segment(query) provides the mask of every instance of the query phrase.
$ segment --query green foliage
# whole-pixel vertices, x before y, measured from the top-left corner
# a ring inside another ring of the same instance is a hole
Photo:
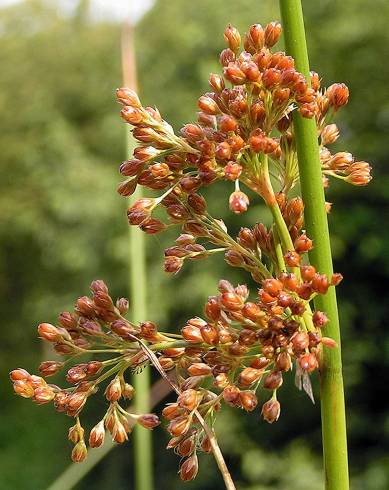
[[[40,342],[36,339],[35,326],[40,320],[55,321],[55,315],[87,291],[89,281],[99,276],[108,282],[117,296],[126,292],[127,231],[124,200],[115,194],[118,164],[124,157],[124,131],[114,99],[114,90],[120,83],[120,29],[118,25],[88,22],[80,9],[76,17],[63,18],[56,12],[55,2],[31,1],[0,12],[1,39],[0,62],[0,150],[0,289],[2,318],[0,367],[3,375],[1,386],[2,420],[0,431],[1,468],[0,489],[44,489],[68,463],[70,447],[65,438],[69,420],[49,407],[35,407],[29,402],[14,398],[5,374],[18,364],[35,371],[40,359]],[[385,389],[380,373],[387,368],[389,336],[385,330],[386,316],[385,291],[389,275],[389,231],[383,223],[383,211],[388,209],[389,196],[386,135],[389,120],[387,96],[388,64],[384,62],[389,36],[385,21],[389,14],[389,4],[383,1],[375,2],[376,10],[361,0],[305,2],[312,68],[323,74],[325,84],[344,80],[351,88],[351,102],[340,118],[347,137],[338,145],[373,163],[375,178],[368,188],[332,187],[327,198],[335,203],[330,220],[337,269],[346,277],[339,289],[341,311],[353,489],[388,489],[389,477],[387,458],[389,426],[383,404]],[[195,118],[197,96],[206,91],[208,72],[218,70],[217,54],[223,46],[222,30],[229,21],[243,30],[251,23],[279,18],[276,2],[160,0],[137,28],[137,48],[143,101],[156,106],[177,127]],[[318,488],[321,477],[319,415],[316,407],[289,385],[283,393],[281,421],[270,427],[259,421],[258,414],[241,417],[239,412],[228,411],[218,424],[229,464],[238,478],[238,487],[246,490],[289,489]],[[222,257],[192,264],[176,277],[167,277],[162,271],[162,251],[177,236],[173,230],[164,235],[148,238],[150,297],[150,318],[163,325],[181,327],[187,317],[202,313],[202,304],[215,290],[219,276],[235,282],[247,281],[239,271],[226,270]],[[123,448],[115,450],[78,488],[128,488],[131,441]],[[183,488],[176,475],[176,458],[164,449],[166,438],[162,431],[155,431],[157,477],[168,474],[166,488]],[[239,220],[228,213],[228,186],[222,184],[212,190],[211,211],[226,220],[232,230],[239,228]],[[202,459],[199,479],[185,486],[189,490],[222,488],[213,462],[207,457]],[[249,223],[267,219],[260,204],[254,204],[244,218]],[[89,412],[91,425],[97,418],[92,408]]]

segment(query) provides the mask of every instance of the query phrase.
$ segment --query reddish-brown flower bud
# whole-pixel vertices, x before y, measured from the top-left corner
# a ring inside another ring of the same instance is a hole
[[[318,366],[318,362],[316,357],[313,353],[309,353],[309,354],[302,355],[299,359],[299,364],[302,370],[309,372],[313,372]]]
[[[256,395],[251,391],[242,391],[240,394],[240,403],[243,409],[249,412],[253,411],[256,407],[258,403],[258,401]]]
[[[309,337],[307,333],[303,332],[299,332],[293,336],[292,341],[293,348],[294,352],[299,353],[304,351],[308,348],[309,344]]]
[[[263,385],[265,389],[273,390],[277,389],[281,386],[283,382],[282,373],[279,371],[273,371],[266,375],[264,379],[264,383]]]
[[[235,406],[239,404],[240,402],[240,395],[241,391],[240,390],[237,386],[233,385],[229,385],[224,388],[223,393],[223,397],[224,401],[230,405]]]
[[[148,220],[144,222],[140,225],[140,229],[146,233],[147,234],[156,234],[166,229],[166,225],[164,223],[157,219],[148,219]]]
[[[24,398],[30,398],[34,396],[34,388],[28,380],[18,379],[14,381],[13,386],[14,392],[18,395]]]
[[[255,368],[256,369],[262,369],[266,368],[269,365],[270,361],[270,360],[265,357],[256,357],[251,363],[251,367]]]
[[[245,367],[241,372],[238,377],[238,381],[239,385],[244,386],[249,386],[260,379],[263,373],[263,371],[259,369],[257,369],[250,367]]]
[[[218,330],[216,326],[210,324],[206,324],[200,328],[201,335],[204,342],[211,345],[217,345],[219,342],[219,337]]]
[[[316,269],[313,266],[309,265],[305,265],[307,266],[302,266],[300,267],[301,275],[303,280],[308,282],[312,280],[316,273]]]
[[[230,49],[234,52],[236,52],[239,50],[241,42],[241,37],[239,31],[234,27],[230,24],[229,23],[224,32],[224,38],[228,45],[229,49]]]
[[[104,442],[105,436],[104,421],[102,420],[95,426],[93,428],[90,433],[89,440],[89,446],[92,448],[97,448],[102,446]]]
[[[297,253],[303,253],[307,252],[311,250],[313,246],[313,243],[311,239],[310,240],[304,232],[302,235],[301,235],[295,240],[294,245],[295,249]]]
[[[196,409],[202,398],[202,394],[199,392],[193,389],[186,389],[186,390],[182,392],[179,396],[177,400],[179,407],[187,410],[192,411]]]
[[[300,264],[301,258],[299,254],[295,251],[288,251],[287,254],[284,255],[285,262],[287,266],[292,267],[296,267]]]
[[[263,281],[262,285],[263,285],[264,292],[265,291],[269,294],[274,297],[276,297],[279,295],[283,288],[282,282],[276,279],[272,278],[271,279],[267,279]]]
[[[108,385],[105,391],[105,395],[108,401],[112,402],[116,402],[117,401],[121,398],[122,394],[121,384],[120,379],[119,377],[115,377]]]
[[[30,375],[25,369],[21,368],[18,368],[10,372],[10,378],[13,382],[16,381],[28,381],[30,377]]]
[[[343,83],[336,83],[328,87],[325,94],[329,101],[329,104],[334,107],[335,110],[337,110],[348,103],[349,95],[349,90],[347,86]]]
[[[173,436],[177,437],[182,435],[186,433],[189,429],[192,421],[191,417],[185,416],[180,416],[173,418],[169,424],[167,429]]]
[[[183,265],[184,261],[183,258],[182,258],[175,256],[166,256],[164,260],[164,268],[165,272],[170,273],[178,273],[181,269]]]
[[[228,49],[225,49],[221,52],[219,60],[222,66],[225,67],[227,66],[235,60],[235,55],[233,51],[231,49],[227,48]]]
[[[198,471],[198,459],[196,454],[194,452],[194,454],[185,460],[180,466],[179,474],[182,481],[190,481],[194,479],[197,475]]]
[[[320,89],[320,79],[319,75],[315,72],[313,71],[310,72],[310,77],[311,85],[312,89],[316,92]]]
[[[312,320],[315,326],[321,328],[325,326],[328,322],[329,320],[326,314],[320,311],[316,311],[313,313]]]
[[[265,421],[269,423],[273,423],[273,422],[277,421],[280,415],[280,404],[277,399],[272,398],[263,404],[262,408],[261,413]]]
[[[211,115],[215,115],[220,113],[220,110],[216,102],[210,97],[206,95],[204,95],[199,98],[198,103],[199,108],[205,113]]]
[[[248,196],[244,193],[240,191],[235,191],[230,195],[229,202],[229,206],[231,210],[232,211],[236,214],[240,214],[247,211],[248,206],[250,201],[249,200]]]
[[[132,125],[136,125],[140,124],[144,121],[145,117],[145,116],[141,109],[134,107],[130,106],[126,106],[121,110],[120,114],[123,119],[128,123]]]
[[[343,278],[342,274],[338,273],[333,273],[331,279],[331,285],[336,286],[343,280]]]
[[[153,414],[143,414],[137,418],[137,423],[138,423],[142,426],[147,429],[152,429],[159,425],[160,421],[157,415]]]
[[[141,104],[138,96],[135,91],[132,90],[126,87],[122,87],[124,88],[118,88],[116,91],[116,95],[118,99],[122,104],[134,107],[140,108]]]
[[[40,364],[39,369],[41,375],[45,377],[48,377],[57,374],[62,368],[64,364],[63,362],[51,361],[45,361]]]
[[[234,311],[238,311],[242,309],[244,305],[244,301],[242,297],[239,295],[233,292],[224,292],[221,297],[221,301],[223,305],[227,310]]]
[[[291,273],[281,273],[279,277],[279,279],[283,284],[285,288],[289,290],[294,291],[296,290],[299,284],[299,282],[295,274]]]
[[[224,141],[218,145],[216,149],[215,154],[216,158],[222,160],[227,160],[231,158],[231,148],[229,144]]]
[[[287,372],[288,371],[292,368],[292,364],[291,357],[288,352],[284,351],[277,356],[276,362],[276,366],[279,371]]]
[[[325,294],[329,288],[330,284],[326,275],[324,274],[320,274],[316,273],[311,282],[313,290],[321,294]]]
[[[79,463],[85,460],[87,456],[87,449],[84,440],[80,440],[75,446],[72,451],[71,456],[72,461],[76,463]]]
[[[338,346],[337,342],[333,339],[328,337],[322,337],[321,339],[321,343],[325,346],[329,348],[334,348],[338,347]]]
[[[43,323],[38,326],[38,331],[39,335],[41,338],[50,342],[56,342],[61,341],[62,338],[60,330],[56,327],[48,323]]]
[[[265,88],[272,90],[276,85],[278,85],[281,79],[281,72],[275,68],[270,68],[266,70],[265,70],[262,76],[262,82]]]
[[[190,365],[187,370],[190,375],[193,376],[201,376],[206,375],[204,376],[211,374],[212,370],[211,367],[204,363],[195,363],[191,365]]]
[[[227,79],[233,84],[236,85],[240,85],[244,84],[246,80],[246,76],[242,70],[240,69],[236,63],[229,63],[224,69],[224,74]]]
[[[281,25],[278,21],[274,21],[265,26],[264,38],[265,46],[269,48],[273,47],[278,41],[281,35],[282,29]]]
[[[210,86],[214,89],[215,92],[221,92],[225,87],[224,81],[222,77],[220,75],[216,74],[210,74],[209,81]]]

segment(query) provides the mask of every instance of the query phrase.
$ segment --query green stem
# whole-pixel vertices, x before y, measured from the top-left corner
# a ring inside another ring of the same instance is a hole
[[[324,463],[327,490],[349,490],[347,451],[347,440],[340,340],[340,332],[335,289],[331,287],[326,295],[319,295],[315,300],[315,307],[325,311],[330,321],[324,332],[338,343],[338,349],[324,349],[322,354],[320,379],[321,385],[321,408]],[[294,122],[302,195],[305,205],[305,222],[309,236],[313,239],[315,245],[310,255],[311,262],[320,272],[331,276],[333,271],[330,242],[318,148],[316,122],[311,119],[304,119],[295,111]],[[279,0],[284,27],[286,51],[295,58],[296,69],[303,73],[309,82],[309,65],[301,0]]]

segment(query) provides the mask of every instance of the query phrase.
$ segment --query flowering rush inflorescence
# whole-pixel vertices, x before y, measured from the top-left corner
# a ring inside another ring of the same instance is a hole
[[[149,234],[159,233],[169,226],[180,225],[182,230],[174,245],[165,250],[165,271],[177,273],[186,260],[202,259],[221,251],[228,265],[246,270],[259,285],[257,294],[250,297],[248,287],[220,280],[217,295],[209,297],[202,316],[189,319],[180,334],[160,332],[150,320],[136,325],[125,318],[129,303],[123,298],[114,303],[103,281],[94,281],[91,286],[92,296],[78,298],[74,312],[60,313],[58,326],[44,323],[38,327],[40,337],[54,344],[55,351],[67,360],[43,362],[39,368],[42,377],[32,375],[20,368],[11,372],[16,393],[39,404],[53,401],[55,408],[76,419],[68,434],[75,445],[72,454],[73,461],[81,461],[88,455],[79,415],[87,401],[104,381],[108,410],[89,434],[89,447],[100,447],[108,430],[116,442],[125,442],[135,422],[150,430],[160,423],[155,414],[128,413],[119,402],[133,398],[134,388],[125,380],[126,373],[136,371],[146,364],[153,365],[178,394],[176,402],[168,404],[162,411],[171,437],[168,446],[183,457],[179,473],[183,480],[192,480],[198,472],[197,451],[211,452],[215,449],[214,432],[209,426],[224,403],[251,412],[257,408],[259,390],[269,394],[260,409],[263,418],[271,424],[281,416],[277,395],[285,374],[295,366],[296,382],[312,397],[310,375],[320,367],[321,348],[337,348],[335,341],[325,336],[326,312],[311,310],[310,302],[317,295],[323,295],[343,278],[339,273],[328,278],[309,264],[307,254],[314,245],[304,230],[304,203],[300,197],[290,197],[290,191],[299,181],[298,165],[292,115],[294,111],[316,121],[324,187],[332,176],[355,185],[366,185],[370,180],[370,166],[347,152],[332,153],[327,147],[338,139],[339,130],[332,120],[338,110],[348,102],[349,92],[345,84],[336,83],[322,90],[319,75],[313,72],[309,81],[294,68],[294,59],[273,48],[281,34],[281,24],[273,21],[264,28],[258,24],[251,26],[244,38],[242,51],[240,33],[230,24],[223,33],[228,46],[219,56],[224,75],[211,74],[209,81],[211,91],[199,97],[197,122],[185,125],[178,136],[155,108],[143,107],[137,95],[128,88],[117,89],[117,97],[122,106],[121,117],[133,127],[133,135],[138,142],[133,159],[123,162],[119,171],[126,177],[117,190],[124,196],[130,196],[138,185],[163,192],[161,196],[140,198],[128,209],[128,221]],[[219,180],[231,181],[233,189],[228,201],[231,211],[239,215],[248,209],[250,199],[240,188],[241,183],[262,199],[271,212],[273,222],[270,228],[261,223],[241,228],[237,237],[231,237],[223,221],[212,217],[200,189]],[[63,389],[44,380],[66,367],[69,387]],[[167,223],[152,215],[158,206],[166,209]],[[75,360],[84,354],[100,356],[95,359],[79,363]]]

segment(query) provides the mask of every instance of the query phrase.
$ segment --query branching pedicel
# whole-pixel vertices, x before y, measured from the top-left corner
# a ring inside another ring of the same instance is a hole
[[[224,76],[211,74],[209,81],[212,90],[199,98],[198,123],[184,125],[178,137],[156,109],[142,106],[136,93],[123,87],[117,91],[123,119],[134,127],[133,135],[141,144],[134,150],[134,158],[121,164],[120,171],[127,178],[119,187],[119,193],[129,197],[138,185],[165,191],[160,198],[141,198],[128,209],[128,221],[149,234],[157,233],[176,223],[183,228],[175,245],[165,250],[165,271],[177,273],[186,260],[197,260],[222,251],[229,266],[244,268],[260,286],[257,296],[250,299],[245,285],[235,287],[225,280],[219,281],[218,294],[209,298],[205,306],[205,316],[190,319],[181,330],[181,335],[158,331],[154,323],[146,322],[136,325],[124,317],[128,308],[128,300],[120,299],[114,304],[103,281],[94,281],[91,286],[92,296],[78,298],[74,313],[65,312],[60,315],[58,327],[43,322],[38,328],[40,337],[54,344],[55,351],[68,360],[43,362],[40,367],[41,376],[48,377],[73,364],[67,372],[67,381],[73,386],[63,389],[21,369],[12,370],[11,377],[16,393],[39,404],[53,401],[57,410],[75,418],[75,425],[69,430],[69,438],[75,445],[72,454],[73,461],[82,461],[88,455],[78,414],[103,381],[110,379],[104,393],[110,405],[103,418],[89,433],[89,447],[98,447],[103,443],[106,428],[116,442],[124,443],[135,421],[150,430],[160,423],[157,415],[127,413],[118,402],[134,396],[134,390],[125,380],[126,371],[133,372],[151,362],[179,395],[176,401],[163,409],[171,439],[168,445],[184,458],[179,471],[182,480],[192,480],[198,472],[197,451],[214,452],[220,465],[214,433],[209,427],[223,403],[249,411],[257,409],[257,390],[263,389],[271,394],[260,410],[264,419],[271,424],[280,417],[280,404],[276,397],[284,375],[296,365],[296,381],[311,397],[310,374],[319,368],[321,348],[336,348],[336,342],[325,336],[326,312],[311,311],[310,301],[341,281],[340,273],[328,278],[313,268],[305,255],[314,245],[304,231],[302,198],[288,195],[299,179],[291,112],[298,111],[306,118],[316,118],[324,186],[332,176],[356,185],[366,185],[370,179],[370,166],[365,162],[355,162],[350,152],[331,153],[327,146],[337,140],[340,132],[331,119],[348,101],[348,88],[343,84],[335,84],[321,91],[319,75],[312,72],[310,82],[294,69],[294,60],[282,52],[271,52],[281,33],[280,23],[272,22],[264,28],[257,24],[250,27],[244,39],[244,51],[240,52],[241,39],[238,31],[229,25],[223,33],[228,46],[220,55]],[[241,229],[237,237],[230,236],[224,223],[210,215],[204,198],[197,192],[221,179],[233,182],[235,187],[229,199],[230,210],[239,215],[248,209],[249,197],[239,189],[241,183],[261,197],[272,213],[273,223],[269,229],[261,223]],[[166,224],[152,215],[157,206],[164,206],[170,224]],[[100,354],[102,359],[74,364],[84,354]]]

